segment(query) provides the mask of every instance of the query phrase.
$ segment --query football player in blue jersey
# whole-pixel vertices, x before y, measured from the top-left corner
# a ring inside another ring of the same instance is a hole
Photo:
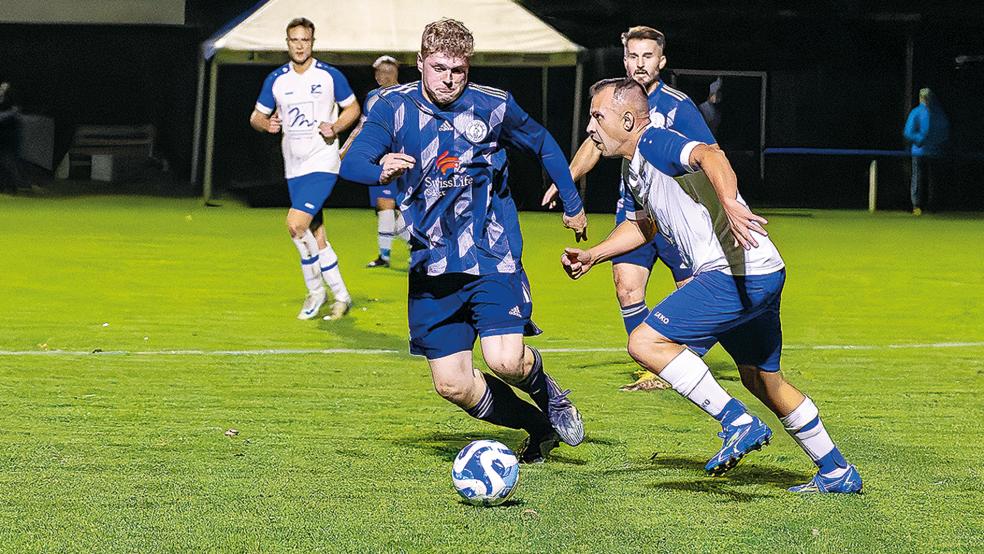
[[[368,187],[370,204],[375,208],[377,215],[377,233],[378,257],[367,264],[367,268],[389,267],[393,239],[397,236],[404,240],[408,240],[402,215],[397,209],[393,185],[388,184]],[[399,62],[392,56],[384,55],[379,57],[373,62],[374,78],[379,86],[367,94],[362,114],[359,123],[349,136],[341,150],[340,155],[343,159],[352,143],[361,131],[366,118],[382,89],[399,84],[398,79]]]
[[[562,151],[546,129],[529,117],[505,91],[468,82],[469,65],[474,46],[472,33],[459,21],[445,18],[425,26],[417,61],[422,80],[383,90],[344,160],[340,173],[346,179],[371,185],[392,183],[410,234],[411,261],[409,275],[408,317],[411,353],[427,357],[437,393],[472,416],[494,424],[527,431],[529,435],[519,453],[524,462],[539,462],[561,441],[574,447],[584,439],[582,419],[568,396],[545,371],[539,351],[524,343],[524,337],[540,333],[532,321],[532,298],[521,258],[522,242],[517,211],[507,182],[508,168],[506,144],[535,156],[559,187],[564,209],[563,223],[581,239],[588,223]],[[473,369],[472,348],[477,337],[490,374]],[[512,386],[530,395],[532,404],[518,398]]]
[[[329,317],[338,319],[349,311],[352,300],[340,273],[337,255],[325,235],[322,210],[337,180],[340,163],[337,135],[351,127],[360,117],[360,108],[344,75],[337,68],[312,58],[315,25],[307,18],[298,18],[288,22],[286,39],[290,62],[271,72],[265,80],[249,120],[252,127],[259,132],[282,135],[282,147],[286,178],[291,202],[286,221],[289,233],[301,256],[301,269],[309,292],[297,317],[305,320],[315,318],[328,296],[323,284],[328,283],[334,298]]]
[[[571,277],[577,279],[593,266],[646,243],[656,232],[673,238],[694,270],[694,279],[655,306],[647,319],[630,334],[627,352],[642,366],[666,380],[676,391],[721,423],[722,448],[705,465],[706,472],[718,476],[735,466],[746,454],[769,443],[772,430],[719,384],[701,358],[718,341],[734,360],[744,386],[779,418],[787,431],[819,469],[808,483],[792,487],[789,491],[811,493],[859,493],[863,484],[856,467],[848,463],[826,430],[814,402],[786,380],[780,370],[782,343],[780,304],[786,274],[784,261],[762,226],[767,220],[752,213],[737,190],[737,179],[722,150],[670,130],[649,125],[645,89],[632,79],[609,79],[593,85],[588,135],[603,156],[625,158],[630,165],[622,195],[628,216],[607,239],[587,250],[568,248],[560,261]],[[703,175],[688,175],[701,169]]]
[[[716,143],[698,108],[686,94],[669,86],[660,79],[660,71],[665,67],[667,60],[664,54],[666,41],[663,33],[651,27],[635,25],[621,35],[626,76],[640,83],[647,91],[651,125],[672,129],[691,139],[710,144]],[[677,286],[681,286],[692,277],[692,269],[681,256],[677,246],[661,235],[657,235],[648,244],[612,259],[612,271],[616,294],[627,335],[650,314],[646,302],[646,287],[652,270],[658,259],[669,269]],[[570,167],[575,182],[586,174],[598,163],[601,156],[590,139],[586,139],[573,158]],[[652,372],[641,371],[639,380],[622,389],[667,388]],[[543,205],[552,205],[556,198],[556,187],[552,187],[544,194]],[[624,203],[620,200],[616,207],[616,225],[626,219]],[[627,165],[623,163],[623,181]]]

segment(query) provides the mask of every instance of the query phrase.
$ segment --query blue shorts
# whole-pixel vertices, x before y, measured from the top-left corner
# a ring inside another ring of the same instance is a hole
[[[645,323],[673,342],[684,345],[702,356],[718,341],[738,365],[752,365],[766,371],[779,371],[782,342],[780,316],[780,301],[786,273],[783,269],[770,274],[740,277],[731,276],[719,271],[700,273],[653,308]]]
[[[627,253],[612,258],[612,264],[626,263],[643,267],[650,270],[655,266],[657,259],[669,268],[675,282],[683,281],[693,275],[692,269],[686,263],[681,254],[678,247],[662,235],[657,233],[653,240]]]
[[[338,174],[323,172],[315,172],[292,178],[287,179],[288,188],[291,201],[291,208],[307,213],[313,216],[318,216],[331,193],[338,178]]]
[[[538,335],[541,331],[531,320],[532,304],[528,280],[523,270],[510,274],[494,274],[478,276],[458,273],[435,276],[412,272],[409,279],[408,314],[411,353],[433,359],[464,351],[471,351],[477,336],[483,337],[510,334]]]
[[[386,185],[368,186],[369,196],[369,201],[370,207],[375,207],[379,198],[395,200],[395,191],[396,183],[390,183]]]

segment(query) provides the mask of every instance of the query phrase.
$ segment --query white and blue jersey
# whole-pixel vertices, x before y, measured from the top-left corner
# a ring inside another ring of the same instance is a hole
[[[689,139],[707,144],[716,144],[715,139],[698,108],[686,94],[660,81],[657,86],[648,96],[650,126],[670,129],[676,131]],[[619,199],[616,208],[616,225],[626,219],[624,203]],[[620,192],[624,191],[624,177],[620,187]]]
[[[581,211],[582,205],[561,150],[547,130],[528,116],[506,91],[469,83],[459,98],[447,105],[438,107],[424,97],[420,81],[386,88],[379,92],[360,133],[347,153],[340,174],[348,180],[373,185],[378,183],[382,170],[378,160],[388,152],[406,153],[416,160],[414,167],[394,181],[398,205],[408,224],[411,252],[411,271],[431,276],[456,273],[485,275],[521,272],[522,240],[517,212],[507,183],[508,163],[505,146],[509,145],[537,156],[549,175],[558,185],[566,214],[575,215]]]
[[[265,80],[255,106],[256,110],[265,115],[271,115],[276,111],[281,119],[283,132],[282,147],[286,177],[290,179],[313,173],[326,173],[337,174],[340,166],[338,140],[327,144],[317,128],[321,122],[333,123],[338,119],[339,107],[344,108],[355,102],[355,97],[345,77],[337,68],[316,60],[302,73],[297,73],[290,62],[271,72]]]
[[[661,233],[673,239],[687,262],[694,270],[694,279],[670,295],[653,308],[644,322],[665,337],[702,355],[719,341],[739,365],[752,365],[766,371],[779,371],[782,339],[779,306],[785,278],[784,262],[769,237],[757,236],[758,246],[746,251],[736,244],[714,188],[704,175],[687,176],[694,169],[689,166],[690,154],[699,144],[670,129],[651,127],[642,134],[630,164],[623,199],[628,220],[653,219]]]
[[[722,271],[729,274],[744,275],[760,275],[774,272],[784,268],[783,259],[768,236],[755,237],[760,246],[746,250],[736,247],[743,255],[740,260],[735,260],[736,248],[730,233],[722,233],[722,207],[710,183],[702,186],[698,181],[680,182],[673,176],[681,176],[694,171],[688,164],[691,152],[700,143],[671,130],[651,127],[643,133],[629,166],[626,184],[621,200],[625,204],[627,218],[631,220],[653,219],[661,233],[669,235],[677,245],[688,264],[696,274],[709,271]],[[738,202],[745,203],[739,194]]]

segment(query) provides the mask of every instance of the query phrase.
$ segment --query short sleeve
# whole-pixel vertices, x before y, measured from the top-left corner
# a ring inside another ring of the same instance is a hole
[[[334,86],[335,102],[344,109],[357,100],[344,74],[336,68],[329,66],[328,71],[333,81]]]
[[[638,148],[645,160],[661,172],[670,176],[678,176],[695,171],[689,164],[689,160],[692,150],[702,142],[690,140],[677,131],[669,129],[652,127],[646,130],[640,139]]]
[[[281,74],[281,70],[279,69],[267,76],[262,85],[261,90],[256,102],[255,109],[259,112],[265,115],[269,115],[274,112],[276,105],[276,101],[273,92],[273,85],[277,77]]]

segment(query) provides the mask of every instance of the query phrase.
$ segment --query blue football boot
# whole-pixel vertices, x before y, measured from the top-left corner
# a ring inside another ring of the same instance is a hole
[[[724,440],[721,450],[706,463],[705,471],[714,476],[719,476],[736,466],[741,459],[752,450],[758,450],[769,443],[772,435],[772,430],[758,418],[749,414],[752,419],[750,423],[739,425],[726,424],[718,435]]]
[[[551,424],[563,442],[571,446],[576,446],[584,440],[584,431],[582,419],[577,409],[567,397],[571,391],[567,390],[562,391],[555,381],[548,375],[544,374],[549,398],[547,415]]]
[[[807,483],[789,488],[789,492],[802,493],[862,493],[862,480],[859,473],[854,465],[849,465],[846,472],[839,477],[825,477],[819,472]]]

